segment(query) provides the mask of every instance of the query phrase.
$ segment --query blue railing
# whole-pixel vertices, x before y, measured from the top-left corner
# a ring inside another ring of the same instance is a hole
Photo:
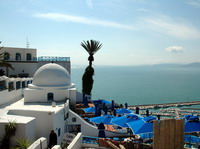
[[[98,144],[98,137],[97,137],[83,136],[83,140],[82,138],[83,143],[92,144]]]
[[[42,57],[37,57],[33,58],[33,61],[68,61],[69,62],[70,61],[70,57],[58,57],[44,56],[40,56]]]

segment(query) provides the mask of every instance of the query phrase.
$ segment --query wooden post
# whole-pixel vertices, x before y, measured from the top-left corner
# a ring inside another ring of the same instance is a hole
[[[154,144],[153,148],[156,149],[183,149],[184,147],[184,121],[183,119],[179,120],[171,119],[164,119],[166,120],[154,121]]]

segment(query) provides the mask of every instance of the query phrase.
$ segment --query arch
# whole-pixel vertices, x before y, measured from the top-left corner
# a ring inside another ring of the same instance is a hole
[[[15,61],[21,61],[21,54],[20,53],[16,53],[15,59],[17,60]]]
[[[10,58],[10,54],[6,52],[4,54],[4,60],[9,60]]]
[[[50,101],[54,101],[54,94],[51,92],[47,94],[47,100]]]
[[[28,61],[32,60],[32,55],[29,53],[28,52],[26,57]]]

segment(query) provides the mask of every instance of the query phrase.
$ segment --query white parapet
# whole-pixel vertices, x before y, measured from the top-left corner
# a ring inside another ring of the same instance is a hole
[[[78,133],[71,143],[69,145],[67,148],[68,149],[80,149],[82,146],[82,133]]]
[[[60,145],[56,145],[51,148],[52,149],[62,149]]]
[[[28,147],[28,149],[47,149],[47,139],[43,137],[40,138],[34,142],[31,146]],[[55,148],[58,149],[60,148]]]

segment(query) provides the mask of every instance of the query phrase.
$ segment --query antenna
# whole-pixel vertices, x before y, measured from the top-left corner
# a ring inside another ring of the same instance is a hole
[[[30,44],[28,40],[28,36],[27,39],[26,45],[27,49],[29,48]]]

